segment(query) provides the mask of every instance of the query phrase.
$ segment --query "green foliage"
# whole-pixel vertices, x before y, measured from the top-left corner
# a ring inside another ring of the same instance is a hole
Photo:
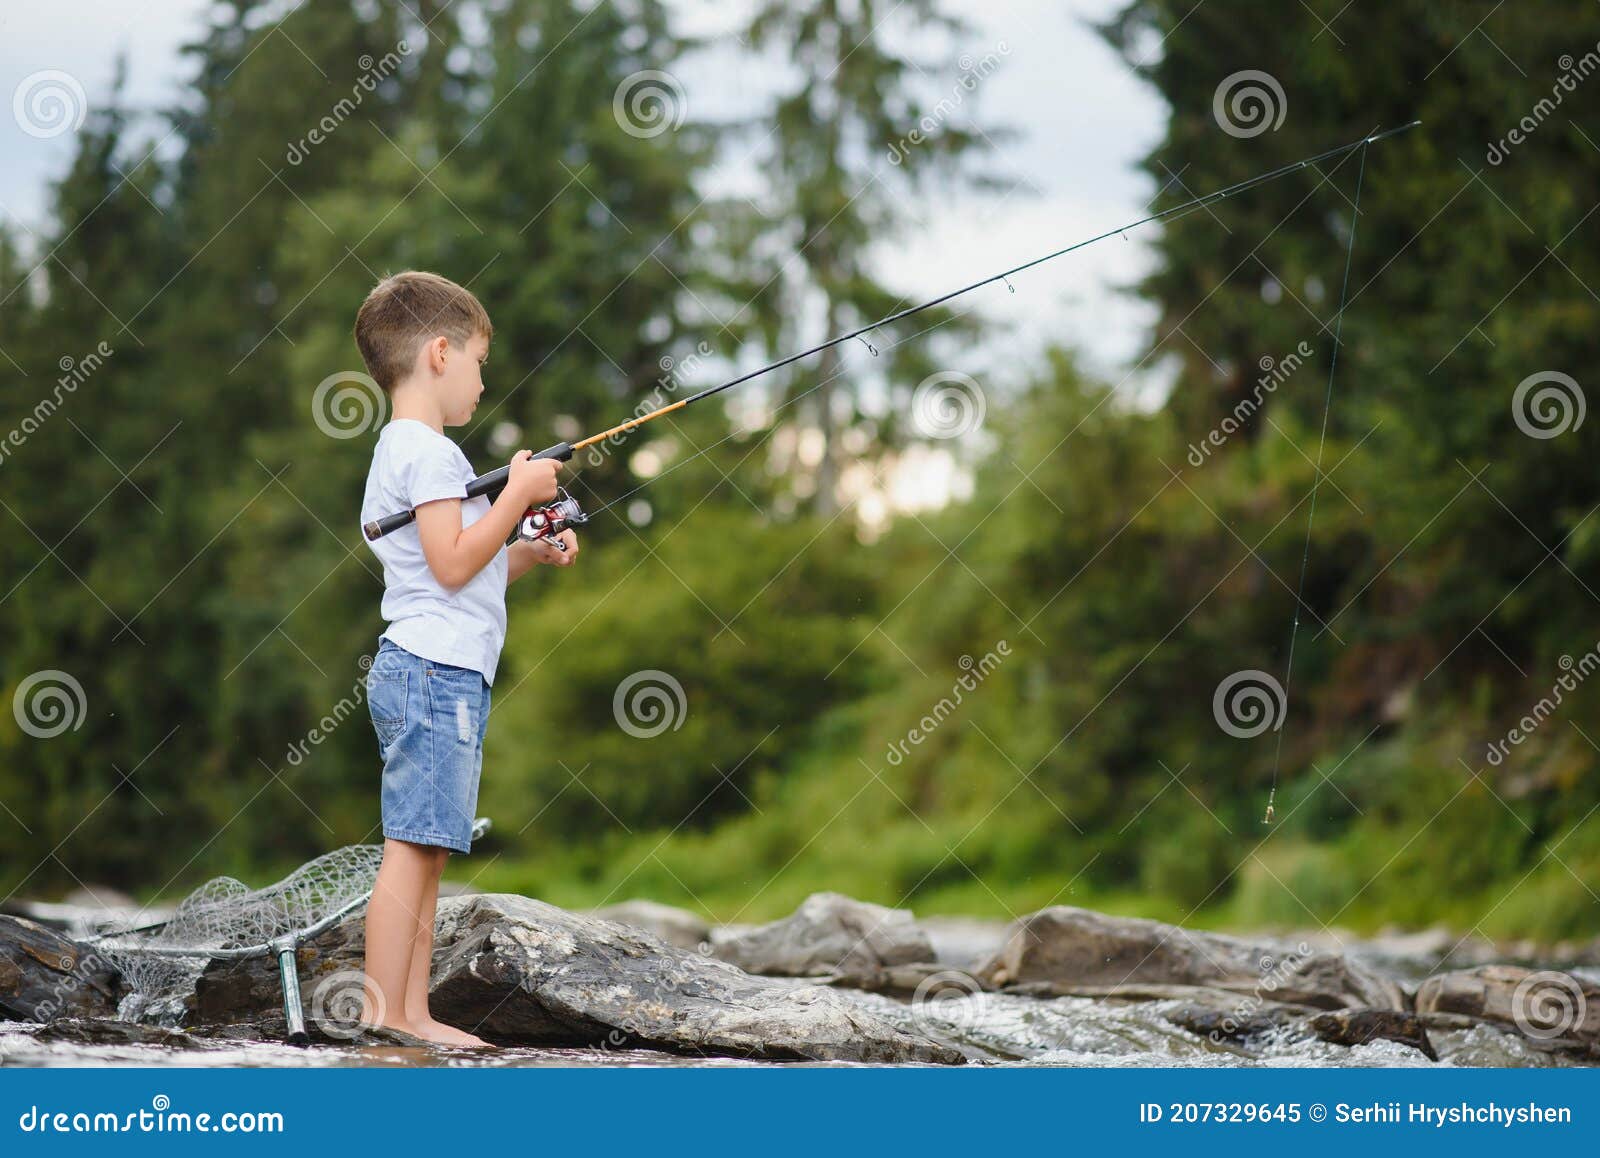
[[[819,535],[811,525],[770,525],[753,531],[744,515],[709,507],[647,540],[624,532],[619,520],[597,524],[616,536],[584,554],[582,592],[563,593],[565,574],[536,575],[525,582],[539,593],[512,592],[516,621],[507,650],[514,657],[495,688],[488,764],[500,770],[485,789],[497,816],[536,818],[541,839],[620,826],[625,832],[663,822],[700,829],[748,807],[749,794],[763,777],[782,776],[796,749],[788,735],[808,733],[828,709],[861,693],[863,672],[837,663],[871,628],[873,605],[868,563],[839,524]],[[735,549],[707,550],[720,541]]]

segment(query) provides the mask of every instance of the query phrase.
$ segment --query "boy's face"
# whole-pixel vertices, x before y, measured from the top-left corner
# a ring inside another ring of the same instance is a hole
[[[469,422],[484,390],[481,371],[488,354],[489,340],[481,333],[473,336],[463,347],[452,342],[445,352],[443,369],[434,380],[446,426],[460,426]]]

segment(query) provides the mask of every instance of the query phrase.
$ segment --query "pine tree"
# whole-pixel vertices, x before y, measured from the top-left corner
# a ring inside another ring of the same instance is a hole
[[[938,177],[958,182],[972,179],[961,163],[993,142],[973,120],[971,108],[977,74],[948,55],[924,57],[900,51],[884,26],[893,17],[896,31],[958,44],[969,30],[932,0],[889,7],[874,0],[807,0],[799,4],[767,1],[759,6],[746,31],[752,47],[780,55],[795,65],[769,114],[752,125],[764,171],[771,179],[767,214],[782,245],[772,288],[757,304],[778,344],[809,345],[912,304],[870,276],[870,248],[887,241],[905,222],[900,200]],[[857,392],[864,372],[844,363],[857,349],[835,347],[793,372],[786,400],[806,399],[802,420],[791,420],[798,444],[807,428],[821,434],[814,476],[797,480],[819,514],[830,517],[838,508],[844,430],[854,428],[871,445],[898,442],[903,432],[891,415],[868,415]],[[950,309],[926,313],[871,338],[883,361],[873,364],[891,386],[915,382],[931,369],[928,338],[900,348],[899,339],[941,327],[947,336],[964,330]],[[801,320],[819,316],[820,327]]]

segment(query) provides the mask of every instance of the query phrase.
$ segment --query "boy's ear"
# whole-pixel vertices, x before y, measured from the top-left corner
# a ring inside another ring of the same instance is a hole
[[[447,362],[447,353],[449,346],[449,339],[443,335],[439,335],[426,342],[423,349],[427,358],[429,368],[435,374],[442,374],[445,370]]]
[[[448,361],[446,354],[450,348],[450,340],[441,333],[422,343],[422,358],[427,361],[427,367],[436,374],[445,374],[445,366]]]

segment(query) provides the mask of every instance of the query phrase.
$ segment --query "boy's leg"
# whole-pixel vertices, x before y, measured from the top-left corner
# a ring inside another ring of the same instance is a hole
[[[431,879],[436,890],[435,852],[439,850],[390,838],[385,841],[383,858],[366,915],[365,938],[365,971],[367,979],[361,1020],[368,1024],[380,1024],[411,1032],[412,1028],[406,1016],[406,996],[418,926],[418,918]]]
[[[448,858],[448,850],[440,848],[431,850],[437,854],[436,866],[429,876],[419,909],[406,991],[405,1019],[419,1035],[444,1044],[467,1046],[487,1046],[486,1042],[472,1034],[437,1021],[431,1015],[429,1004],[430,974],[439,881]]]
[[[429,1009],[429,993],[433,939],[439,881],[447,856],[447,850],[439,849],[436,865],[428,875],[418,911],[406,990],[405,1017],[414,1024],[424,1024],[432,1021]]]

